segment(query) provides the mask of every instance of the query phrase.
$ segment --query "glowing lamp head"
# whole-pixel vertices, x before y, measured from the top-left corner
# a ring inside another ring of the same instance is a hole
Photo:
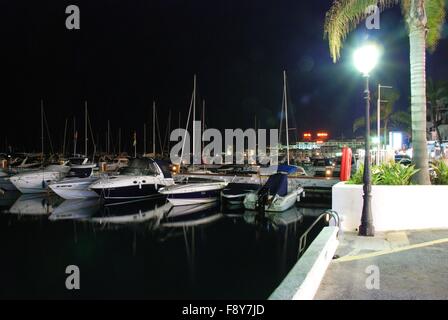
[[[358,49],[354,52],[353,58],[355,67],[360,71],[363,75],[368,76],[370,72],[374,69],[378,62],[380,55],[380,51],[378,47],[374,44],[369,43],[363,46]]]

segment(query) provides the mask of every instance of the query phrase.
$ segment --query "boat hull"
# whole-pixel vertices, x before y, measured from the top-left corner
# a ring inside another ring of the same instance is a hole
[[[36,193],[45,193],[48,189],[48,185],[57,181],[63,178],[68,170],[68,166],[66,171],[35,171],[27,173],[23,173],[10,177],[10,180],[14,185],[20,192],[25,194]]]
[[[151,184],[141,185],[142,186],[137,185],[116,187],[107,188],[92,188],[92,191],[102,198],[107,201],[125,201],[142,200],[147,199],[164,197],[163,195],[159,194],[156,185]]]
[[[68,200],[82,199],[91,198],[98,198],[98,194],[96,192],[89,189],[90,185],[98,179],[92,179],[86,178],[75,181],[70,182],[70,181],[52,184],[49,186],[52,191],[62,198]]]
[[[160,190],[160,193],[166,195],[169,202],[175,206],[188,205],[200,204],[214,202],[219,200],[221,190],[226,187],[227,183],[225,182],[210,182],[206,183],[197,183],[173,185]]]
[[[185,193],[173,194],[168,195],[167,198],[170,203],[175,206],[188,205],[201,204],[214,202],[218,200],[220,191],[218,190],[214,190],[210,191],[188,192]]]
[[[275,196],[272,202],[265,205],[264,210],[270,212],[282,212],[287,210],[294,206],[296,202],[300,202],[300,195],[303,191],[302,187],[288,193],[285,197]],[[258,194],[254,192],[247,195],[244,200],[244,205],[245,209],[250,210],[257,210],[256,205],[258,198]]]

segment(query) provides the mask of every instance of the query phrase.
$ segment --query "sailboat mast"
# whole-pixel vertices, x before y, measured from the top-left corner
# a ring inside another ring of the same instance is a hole
[[[283,98],[285,102],[285,112],[286,132],[286,156],[288,160],[288,167],[289,165],[289,137],[288,118],[288,99],[286,95],[286,72],[287,71],[283,70]]]
[[[155,152],[155,148],[156,142],[155,144],[156,134],[156,128],[155,111],[155,101],[153,101],[153,157],[155,157],[156,151]]]
[[[41,99],[41,144],[42,162],[44,159],[44,114],[43,99]]]
[[[118,152],[120,156],[121,153],[121,128],[119,128],[118,131]]]
[[[85,101],[85,157],[89,156],[88,155],[88,116],[87,101]]]
[[[169,109],[168,119],[168,123],[167,138],[167,142],[168,156],[170,152],[170,141],[171,125],[171,109]]]
[[[143,145],[144,145],[143,149],[143,153],[145,156],[146,152],[146,123],[144,123],[144,128],[143,132],[144,130]]]
[[[68,123],[68,119],[66,117],[65,122],[64,135],[63,142],[62,155],[65,156],[65,151],[66,141],[67,127]]]
[[[202,130],[201,134],[203,134],[205,130],[205,99],[203,99],[202,112]],[[201,156],[204,149],[204,141],[202,141],[202,147]]]
[[[195,136],[195,129],[194,125],[195,119],[195,115],[196,97],[196,73],[194,76],[193,99],[193,114],[192,121],[193,139],[193,145],[192,149],[193,157],[193,166],[194,168],[195,150],[195,145],[196,141]]]
[[[107,154],[110,154],[110,120],[108,120],[107,125]]]
[[[74,152],[73,154],[75,157],[76,153],[77,136],[76,125],[76,119],[77,118],[73,117],[73,136],[74,142],[73,147],[74,145]]]

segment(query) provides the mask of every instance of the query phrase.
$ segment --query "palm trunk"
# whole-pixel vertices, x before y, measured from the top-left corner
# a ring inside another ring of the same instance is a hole
[[[414,177],[413,182],[418,184],[425,185],[430,184],[426,134],[426,77],[425,73],[426,63],[426,29],[425,31],[426,19],[425,14],[422,10],[423,0],[414,0],[409,19],[410,57],[411,91],[411,105],[412,127],[413,161],[414,160],[416,167],[419,171]]]

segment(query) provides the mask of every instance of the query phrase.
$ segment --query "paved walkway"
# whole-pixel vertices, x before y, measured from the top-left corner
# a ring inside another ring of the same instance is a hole
[[[355,234],[343,234],[340,239],[340,244],[336,253],[340,258],[332,261],[314,299],[432,299],[448,299],[448,230],[425,230],[419,231],[391,232],[378,234],[374,237],[359,237]],[[373,278],[379,279],[379,289],[367,289],[366,279],[370,285],[375,282]],[[375,277],[372,273],[377,274],[375,270],[379,271],[379,277]]]

